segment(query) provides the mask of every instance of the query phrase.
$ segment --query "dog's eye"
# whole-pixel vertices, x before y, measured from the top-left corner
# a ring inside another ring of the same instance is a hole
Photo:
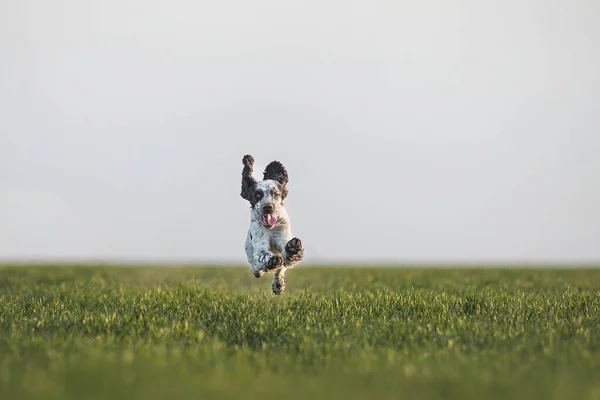
[[[279,197],[279,193],[275,192],[272,192],[272,196],[275,198],[278,198]]]
[[[255,198],[257,199],[261,199],[263,196],[262,192],[258,191],[259,192],[255,192]]]

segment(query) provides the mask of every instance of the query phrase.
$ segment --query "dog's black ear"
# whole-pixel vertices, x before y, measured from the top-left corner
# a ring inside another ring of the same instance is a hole
[[[266,180],[268,179],[277,181],[282,187],[282,197],[285,198],[288,193],[286,186],[289,180],[288,174],[286,169],[283,164],[278,161],[272,161],[265,169],[263,179]]]
[[[241,197],[248,201],[252,202],[252,194],[254,187],[256,184],[256,180],[252,177],[254,161],[253,157],[250,155],[245,155],[242,160],[244,167],[242,173]]]
[[[273,161],[265,168],[263,180],[267,180],[268,179],[277,181],[283,186],[287,184],[289,180],[287,171],[283,165],[278,161]]]

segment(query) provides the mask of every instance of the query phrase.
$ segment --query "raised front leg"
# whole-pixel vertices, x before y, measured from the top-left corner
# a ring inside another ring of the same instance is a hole
[[[303,259],[304,254],[304,250],[300,239],[295,237],[291,239],[287,242],[285,246],[284,257],[284,264],[289,268],[293,267],[293,265],[299,262]]]
[[[283,265],[275,271],[272,283],[272,290],[274,294],[279,295],[285,290],[285,274],[286,270],[292,267],[303,259],[304,252],[301,240],[298,238],[293,238],[287,241],[283,249]]]
[[[302,243],[300,239],[291,235],[289,228],[275,233],[273,239],[273,247],[271,249],[281,253],[283,257],[285,267],[290,268],[303,259],[304,251]]]
[[[283,265],[284,261],[282,256],[275,254],[266,248],[262,247],[256,250],[255,253],[254,261],[252,265],[252,271],[255,277],[259,278],[263,276],[265,272],[276,269]]]

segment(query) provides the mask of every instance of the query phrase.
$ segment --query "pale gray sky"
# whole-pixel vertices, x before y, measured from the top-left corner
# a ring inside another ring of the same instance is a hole
[[[307,246],[307,261],[529,261],[600,260],[600,2],[594,0],[434,1],[258,1],[1,0],[0,6],[0,258],[63,258],[244,261],[243,244],[248,223],[248,205],[239,197],[241,157],[250,152],[261,166],[276,158],[282,161],[290,173],[288,208],[295,231]]]

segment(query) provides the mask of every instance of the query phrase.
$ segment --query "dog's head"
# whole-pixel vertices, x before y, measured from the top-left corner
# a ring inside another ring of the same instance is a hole
[[[241,197],[249,201],[253,211],[262,224],[267,229],[271,229],[276,225],[279,218],[279,213],[283,206],[283,202],[288,193],[286,186],[288,182],[288,175],[286,169],[280,162],[276,161],[271,162],[265,169],[262,181],[257,182],[252,176],[254,160],[249,154],[243,157],[243,163]]]

